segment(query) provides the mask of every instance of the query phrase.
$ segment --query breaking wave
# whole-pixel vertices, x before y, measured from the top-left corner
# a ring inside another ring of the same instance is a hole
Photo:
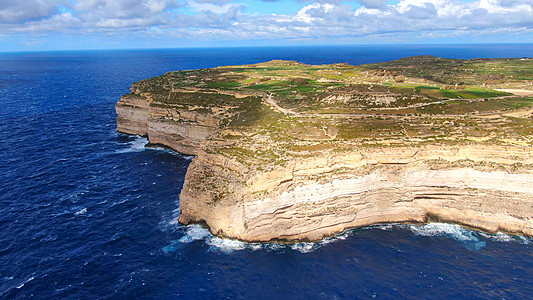
[[[208,229],[196,224],[185,226],[179,225],[174,219],[167,224],[174,226],[181,226],[184,228],[183,235],[177,240],[173,241],[167,246],[163,248],[163,252],[173,252],[180,248],[196,241],[202,242],[208,246],[208,251],[214,251],[228,254],[237,251],[248,250],[257,251],[257,250],[281,252],[288,251],[294,251],[302,253],[310,253],[319,249],[329,244],[344,240],[352,236],[357,235],[358,230],[382,230],[386,231],[399,230],[407,230],[418,236],[448,238],[453,239],[463,244],[467,249],[476,251],[481,249],[486,246],[486,241],[503,242],[517,242],[523,244],[531,244],[531,239],[520,235],[514,236],[499,232],[495,234],[480,232],[462,227],[460,225],[443,223],[431,223],[423,225],[401,224],[392,224],[374,225],[359,229],[348,230],[344,232],[317,242],[275,243],[248,243],[236,240],[217,237],[212,235]]]
[[[465,244],[466,247],[472,250],[478,250],[482,248],[486,245],[486,242],[481,240],[473,230],[467,229],[455,224],[439,223],[430,223],[425,225],[408,225],[408,229],[412,231],[415,234],[420,236],[437,237],[446,237],[454,239]]]
[[[486,241],[507,243],[508,242],[516,242],[522,244],[531,244],[532,239],[528,237],[520,235],[510,235],[500,232],[493,234],[466,228],[456,224],[440,223],[431,223],[423,225],[401,224],[388,224],[371,226],[367,228],[377,228],[388,231],[398,229],[408,230],[419,236],[434,237],[439,237],[450,238],[462,243],[470,250],[478,250],[486,246]]]
[[[187,244],[197,241],[202,241],[209,246],[209,251],[219,251],[225,253],[231,253],[234,251],[238,251],[246,249],[255,250],[260,250],[267,244],[253,243],[245,243],[240,241],[221,238],[214,236],[205,228],[200,225],[193,224],[191,225],[185,226],[185,231],[183,236],[179,240],[171,241],[170,245],[164,247],[163,252],[173,252]],[[175,224],[177,223],[171,220],[170,224]]]
[[[140,136],[136,136],[134,140],[125,143],[126,146],[127,144],[127,148],[116,150],[116,153],[123,153],[140,152],[145,150],[146,148],[145,146],[149,143],[148,139]]]
[[[87,208],[83,208],[79,210],[74,213],[74,215],[82,215],[86,213],[87,212]]]
[[[141,152],[147,150],[151,150],[158,151],[178,156],[186,160],[193,160],[194,156],[182,154],[168,148],[155,146],[149,146],[149,141],[147,138],[140,136],[135,136],[135,139],[124,143],[119,143],[128,147],[121,149],[115,151],[115,153],[126,153]]]
[[[296,251],[302,253],[310,253],[326,245],[337,241],[344,240],[351,235],[351,231],[347,231],[341,234],[336,235],[317,242],[280,243],[276,242],[260,243],[248,243],[236,240],[217,237],[212,235],[208,230],[200,225],[193,224],[183,227],[185,228],[184,235],[177,240],[173,241],[162,249],[165,252],[173,252],[187,244],[197,241],[202,241],[209,247],[208,251],[214,251],[228,254],[235,251],[250,250],[255,251],[260,250],[272,252]],[[168,224],[173,225],[178,224],[172,219]]]
[[[148,145],[148,147],[146,147],[146,149],[158,151],[181,157],[182,158],[186,160],[192,160],[194,157],[195,156],[183,154],[175,151],[171,149],[166,147],[154,146]]]

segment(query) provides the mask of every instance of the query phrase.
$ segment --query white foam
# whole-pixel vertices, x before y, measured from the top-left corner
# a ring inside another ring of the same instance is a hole
[[[288,249],[302,253],[309,253],[314,251],[327,244],[348,238],[350,234],[349,232],[344,232],[344,233],[328,238],[318,242],[302,242],[290,244],[272,243],[247,243],[235,240],[221,238],[213,236],[209,234],[205,240],[206,244],[210,246],[210,251],[220,251],[224,253],[230,253],[247,249],[249,250],[256,251],[262,250],[279,252]]]
[[[230,253],[234,251],[238,251],[242,250],[247,249],[247,248],[252,249],[252,247],[248,247],[248,244],[235,240],[226,239],[211,236],[211,237],[207,238],[206,240],[206,244],[210,246],[210,250],[219,250],[225,253]]]
[[[524,244],[530,244],[531,242],[531,238],[519,235],[518,234],[517,238],[519,242],[519,243]]]
[[[513,241],[513,238],[505,233],[499,232],[495,234],[497,235],[492,235],[492,239],[501,242],[509,242]]]
[[[501,242],[509,242],[514,241],[513,237],[501,232],[497,232],[496,234],[491,234],[482,232],[479,234],[485,238],[490,239],[494,241]]]
[[[188,225],[184,236],[179,239],[179,242],[187,244],[197,240],[201,240],[211,235],[209,231],[201,226],[196,224],[192,224],[194,225]]]
[[[186,230],[185,235],[178,240],[179,243],[186,244],[199,240],[204,240],[207,245],[209,245],[209,249],[212,251],[220,251],[226,253],[230,253],[234,251],[238,251],[246,249],[257,250],[262,248],[261,244],[256,243],[254,244],[250,244],[235,240],[221,238],[214,236],[206,229],[199,225],[194,224],[192,225],[188,225]]]
[[[128,147],[124,149],[117,150],[116,153],[122,153],[139,152],[143,151],[147,148],[144,147],[148,144],[149,140],[145,138],[140,136],[135,136],[137,137],[133,140],[127,143]]]
[[[25,284],[35,279],[35,277],[33,276],[31,277],[16,287],[17,289],[21,289]]]
[[[506,243],[507,242],[517,242],[521,244],[530,244],[532,240],[531,238],[521,235],[510,235],[500,232],[499,232],[495,234],[483,233],[479,234],[486,238],[498,242]]]
[[[166,230],[176,231],[177,230],[181,232],[185,229],[187,231],[187,227],[182,226],[179,222],[180,211],[179,204],[178,202],[178,207],[170,212],[170,213],[164,216],[160,223],[161,229]]]
[[[250,249],[255,251],[263,249],[263,245],[258,243],[253,243],[255,244],[248,244]]]
[[[81,209],[75,212],[74,215],[82,215],[86,213],[87,212],[87,208],[82,208],[84,209]]]
[[[257,243],[245,243],[240,241],[215,237],[208,230],[197,224],[193,224],[185,227],[184,235],[178,241],[172,241],[171,244],[163,248],[163,252],[173,252],[178,248],[195,241],[203,240],[209,247],[209,251],[219,251],[225,253],[231,253],[234,251],[238,251],[246,249],[255,250],[259,250],[263,249],[263,244]],[[176,217],[170,221],[171,224],[175,223]]]
[[[279,243],[268,243],[270,244],[265,244],[262,248],[268,251],[281,251],[286,248],[285,247],[285,246]]]
[[[175,217],[173,218],[169,221],[168,222],[167,224],[172,227],[178,226],[179,224],[179,217]]]
[[[291,249],[302,253],[309,253],[315,250],[315,245],[319,244],[317,243],[293,243],[295,244],[291,244],[290,247]]]
[[[424,236],[450,236],[458,240],[473,240],[478,238],[473,237],[470,233],[460,226],[455,224],[439,223],[431,223],[424,225],[413,225],[409,226],[410,230],[417,235]]]
[[[248,243],[235,240],[222,238],[214,236],[205,228],[199,225],[195,224],[184,227],[177,222],[178,218],[174,217],[170,221],[162,222],[162,224],[171,228],[175,226],[179,226],[179,228],[184,228],[183,236],[177,240],[173,241],[168,245],[163,248],[163,252],[171,252],[192,242],[202,240],[205,244],[209,246],[209,251],[219,251],[228,254],[237,251],[247,250],[258,251],[273,251],[278,252],[288,250],[297,251],[301,253],[309,253],[327,244],[348,238],[352,234],[348,231],[331,237],[318,242],[303,242],[291,244],[273,243]]]
[[[480,240],[475,234],[472,230],[469,230],[455,224],[439,223],[432,223],[424,225],[409,225],[408,227],[411,231],[417,235],[421,236],[438,237],[449,237],[464,243],[467,247],[474,250],[478,250],[484,247],[486,243]]]
[[[180,153],[168,148],[155,146],[152,146],[145,149],[147,149],[167,153],[173,155],[178,156],[186,160],[192,160],[195,156],[192,155],[188,155]]]
[[[384,231],[389,231],[393,229],[394,229],[397,224],[384,224],[382,225],[376,225],[375,227],[380,229]]]
[[[416,225],[408,225],[408,228],[416,234],[424,236],[447,236],[459,241],[467,244],[467,246],[473,246],[473,248],[478,250],[487,244],[478,237],[481,237],[494,241],[503,243],[514,242],[518,242],[522,244],[528,244],[532,241],[530,238],[520,235],[512,236],[502,232],[498,232],[494,234],[467,229],[455,224],[435,223],[432,223],[420,226]]]
[[[115,153],[120,153],[141,152],[147,150],[161,151],[167,153],[178,156],[186,160],[192,160],[195,156],[188,155],[182,154],[173,150],[167,148],[161,147],[146,147],[147,144],[149,144],[149,140],[147,138],[140,136],[135,136],[135,139],[126,143],[121,143],[121,145],[127,145],[128,147],[124,149],[116,150]]]
[[[353,231],[349,230],[318,242],[302,242],[290,244],[272,243],[247,243],[235,240],[221,238],[214,236],[206,229],[199,225],[187,225],[185,229],[184,235],[178,240],[165,247],[163,251],[168,252],[175,251],[176,248],[183,246],[192,242],[202,240],[205,244],[209,246],[209,251],[219,251],[227,254],[236,251],[248,250],[257,251],[261,250],[278,252],[288,250],[303,253],[310,253],[320,248],[325,245],[339,241],[344,240],[353,235]],[[387,231],[395,229],[400,229],[409,230],[418,236],[437,237],[445,237],[454,239],[462,243],[470,250],[481,250],[487,243],[479,238],[482,237],[501,242],[517,241],[523,244],[528,244],[531,242],[529,238],[521,236],[513,237],[503,233],[491,234],[474,231],[455,224],[439,223],[432,223],[424,225],[394,224],[377,225],[366,227],[366,229],[379,229]],[[182,227],[176,222],[177,218],[173,218],[169,224]]]

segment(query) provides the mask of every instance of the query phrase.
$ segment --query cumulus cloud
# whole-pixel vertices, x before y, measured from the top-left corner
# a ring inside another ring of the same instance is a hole
[[[436,37],[444,34],[448,35],[470,33],[489,34],[493,32],[531,32],[533,25],[533,2],[529,0],[478,0],[466,2],[457,0],[401,0],[395,4],[390,4],[385,0],[356,0],[361,6],[339,0],[318,0],[299,3],[302,8],[295,14],[246,13],[246,0],[47,0],[6,1],[0,0],[0,31],[5,34],[25,32],[77,34],[87,32],[104,32],[108,34],[127,32],[140,36],[155,38],[175,37],[197,39],[249,40],[254,39],[312,39],[367,36],[380,37],[384,35],[417,32],[424,38]]]
[[[410,19],[416,20],[417,19],[428,19],[437,18],[438,16],[438,12],[434,5],[430,3],[424,3],[424,4],[419,6],[417,5],[408,6],[410,7],[402,14],[406,17]]]
[[[51,0],[49,1],[35,0],[17,1],[9,0],[0,0],[0,23],[15,23],[26,22],[35,20],[52,15],[58,12],[61,6],[68,4],[68,0]]]
[[[136,18],[150,18],[150,17],[161,13],[167,10],[179,7],[178,3],[174,0],[78,0],[73,8],[83,16],[87,18],[91,17],[104,19],[109,18],[121,19]]]
[[[231,11],[231,13],[235,14],[245,7],[241,6],[243,5],[238,5],[226,3],[227,4],[220,3],[214,4],[214,3],[194,1],[192,1],[188,3],[188,7],[200,12],[206,11],[218,14],[221,14],[226,13]]]
[[[357,1],[367,8],[382,9],[386,7],[387,7],[387,1],[385,0],[359,0]]]

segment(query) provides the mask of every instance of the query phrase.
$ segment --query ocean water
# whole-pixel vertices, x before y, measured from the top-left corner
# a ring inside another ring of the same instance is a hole
[[[373,226],[349,231],[318,243],[278,244],[250,244],[214,237],[198,225],[184,226],[177,223],[179,212],[179,194],[191,157],[160,149],[145,148],[146,139],[116,133],[114,105],[121,95],[127,93],[132,82],[174,70],[214,67],[222,65],[252,63],[276,59],[291,59],[314,64],[345,62],[356,64],[384,61],[410,55],[428,54],[456,58],[533,56],[533,45],[439,45],[433,46],[391,46],[207,49],[17,53],[0,53],[0,299],[241,299],[301,299],[414,298],[521,299],[530,298],[533,292],[533,239],[500,233],[493,235],[467,229],[454,225],[434,223],[422,226],[399,224]]]

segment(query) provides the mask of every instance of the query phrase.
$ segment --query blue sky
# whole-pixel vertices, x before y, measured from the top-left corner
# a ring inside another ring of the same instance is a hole
[[[150,48],[303,45],[412,44],[483,43],[533,43],[533,0],[360,0],[354,1],[330,0],[0,0],[0,51]]]

